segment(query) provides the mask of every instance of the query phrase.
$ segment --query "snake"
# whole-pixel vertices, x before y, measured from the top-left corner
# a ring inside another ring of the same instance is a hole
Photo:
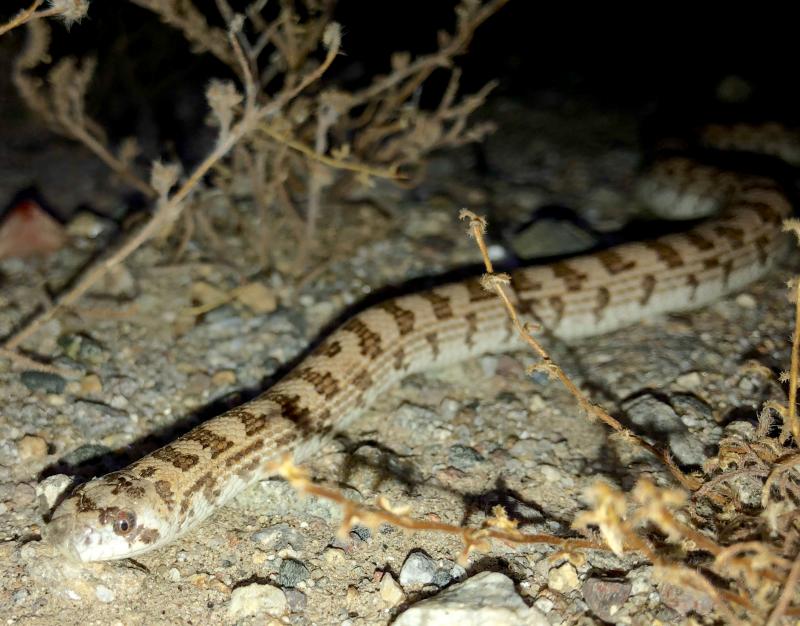
[[[388,388],[410,374],[491,353],[513,350],[522,346],[500,299],[483,288],[479,276],[388,299],[362,310],[336,328],[280,380],[257,397],[207,421],[123,469],[80,484],[55,507],[45,528],[46,538],[68,559],[83,562],[130,558],[161,547],[190,531],[242,490],[274,473],[274,462],[289,453],[298,462],[308,458],[327,439],[370,406]],[[674,232],[649,240],[632,242],[541,265],[511,271],[511,297],[522,316],[532,316],[553,338],[568,341],[612,331],[659,314],[699,308],[758,279],[768,271],[786,248],[782,225],[793,209],[785,188],[768,175],[726,171],[684,156],[674,156],[655,162],[643,188],[654,204],[684,215],[717,212],[684,232]],[[784,158],[795,157],[781,141],[769,141],[772,127],[739,127],[727,132],[710,130],[709,143],[741,145]]]

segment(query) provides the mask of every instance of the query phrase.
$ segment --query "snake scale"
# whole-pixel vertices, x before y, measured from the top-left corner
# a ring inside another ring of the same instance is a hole
[[[511,349],[519,345],[500,300],[482,289],[478,277],[385,301],[358,314],[339,327],[279,382],[252,401],[223,413],[123,469],[80,485],[57,506],[45,531],[50,541],[69,557],[82,561],[109,560],[135,556],[166,544],[198,524],[241,490],[268,475],[268,464],[290,450],[298,460],[308,457],[324,438],[364,410],[384,390],[406,375],[483,354]],[[541,266],[519,269],[512,274],[513,296],[522,313],[532,315],[554,336],[567,340],[608,332],[660,313],[699,307],[764,275],[784,246],[781,223],[791,212],[790,202],[779,184],[767,177],[728,173],[679,157],[658,163],[647,192],[660,204],[672,204],[680,214],[687,205],[690,213],[710,201],[721,206],[718,215],[683,233],[671,234]],[[763,139],[765,131],[743,129],[733,141],[751,149]],[[761,151],[782,154],[781,144],[767,141]],[[718,133],[722,144],[730,134]]]

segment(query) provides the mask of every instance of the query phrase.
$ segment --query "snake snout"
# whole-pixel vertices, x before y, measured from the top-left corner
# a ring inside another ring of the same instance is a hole
[[[74,541],[74,532],[75,520],[72,515],[62,515],[52,519],[44,528],[44,538],[66,556],[74,560],[80,560]]]

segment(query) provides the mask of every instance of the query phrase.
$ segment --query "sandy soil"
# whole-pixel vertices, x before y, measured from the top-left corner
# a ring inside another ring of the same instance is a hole
[[[612,621],[621,624],[681,623],[689,611],[708,612],[702,600],[659,586],[648,563],[635,555],[622,559],[595,551],[571,563],[546,546],[519,548],[497,545],[487,554],[472,554],[465,572],[453,567],[461,546],[455,538],[430,534],[410,535],[385,526],[373,532],[358,528],[345,543],[335,539],[339,516],[335,506],[298,495],[277,479],[255,486],[187,537],[136,561],[76,567],[63,562],[40,537],[42,524],[35,490],[42,475],[68,471],[90,475],[145,451],[188,425],[265,388],[276,371],[308,346],[344,309],[382,287],[476,262],[480,258],[455,218],[461,205],[492,213],[496,251],[543,204],[568,205],[597,226],[618,223],[638,157],[632,120],[588,112],[566,132],[557,113],[498,103],[492,111],[502,129],[485,148],[494,175],[488,178],[469,173],[469,152],[436,161],[431,182],[409,199],[387,194],[383,200],[398,217],[378,240],[364,236],[384,223],[369,202],[349,205],[334,228],[348,241],[368,240],[298,290],[276,271],[253,275],[229,260],[242,256],[243,239],[224,234],[225,257],[193,245],[179,260],[162,244],[149,245],[130,258],[127,269],[82,301],[79,310],[51,322],[25,346],[80,371],[76,379],[47,379],[5,369],[0,376],[0,602],[7,624],[264,624],[384,624],[423,597],[431,596],[454,580],[490,569],[512,577],[520,595],[555,624],[601,624],[585,581],[609,578],[629,585],[627,597]],[[314,477],[368,503],[381,494],[422,517],[478,526],[494,504],[503,504],[525,531],[568,534],[586,487],[601,479],[629,488],[643,474],[664,485],[670,480],[657,461],[610,436],[606,427],[586,421],[568,394],[555,383],[524,374],[532,355],[524,353],[486,357],[404,381],[352,426],[343,430],[308,466]],[[732,421],[750,419],[774,389],[745,366],[751,358],[774,369],[787,367],[791,309],[784,296],[784,282],[794,264],[789,260],[764,281],[696,313],[657,318],[611,335],[552,347],[554,357],[598,401],[620,416],[625,407],[637,430],[668,446],[686,465],[700,463]],[[1,262],[0,329],[4,335],[42,302],[44,288],[59,286],[104,241],[77,236],[69,246],[44,260]],[[275,301],[275,311],[260,313],[236,301],[195,317],[186,316],[200,283],[225,291],[247,282],[263,283]],[[232,589],[267,583],[282,588],[288,604],[283,616],[237,614]],[[399,598],[381,591],[380,578],[387,571],[397,580],[408,555],[419,550],[430,557],[438,579],[426,585],[405,585]],[[688,407],[678,422],[663,419],[663,405]],[[546,229],[538,241],[552,240]]]

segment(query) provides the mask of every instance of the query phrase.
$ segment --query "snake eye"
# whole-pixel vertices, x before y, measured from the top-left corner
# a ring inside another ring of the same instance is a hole
[[[134,528],[136,523],[136,519],[133,513],[125,511],[119,512],[113,528],[115,533],[122,536],[128,535]]]

